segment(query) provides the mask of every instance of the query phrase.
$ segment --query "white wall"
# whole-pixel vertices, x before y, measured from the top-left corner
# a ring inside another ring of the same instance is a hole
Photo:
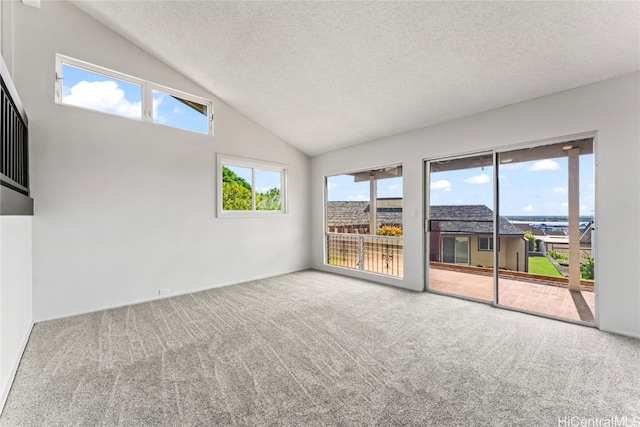
[[[640,73],[634,74],[513,105],[457,120],[317,156],[312,159],[311,189],[312,203],[312,262],[314,267],[334,271],[339,269],[323,265],[323,176],[399,162],[403,163],[404,179],[404,280],[385,279],[369,274],[364,277],[420,291],[424,283],[423,243],[424,217],[421,213],[415,219],[407,214],[413,210],[423,213],[423,159],[491,149],[593,131],[597,131],[596,176],[596,212],[597,228],[596,253],[599,327],[603,330],[640,337],[640,273],[638,261],[640,257],[640,171]]]
[[[33,323],[32,310],[32,217],[26,216],[0,216],[0,411],[3,407],[25,346]]]
[[[173,295],[304,269],[310,265],[308,176],[310,162],[307,157],[159,61],[125,40],[66,2],[42,2],[40,9],[14,4],[14,81],[30,118],[31,170],[31,190],[35,202],[33,224],[33,249],[34,317],[37,321],[157,298],[159,289],[168,288]],[[190,132],[60,105],[54,103],[54,63],[56,52],[213,100],[215,113],[215,138]],[[289,164],[289,215],[278,218],[218,219],[215,215],[215,156],[217,152]]]

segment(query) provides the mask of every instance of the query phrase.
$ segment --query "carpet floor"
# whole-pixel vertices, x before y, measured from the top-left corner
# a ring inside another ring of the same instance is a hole
[[[322,272],[311,270],[104,311],[35,324],[0,420],[1,426],[144,426],[291,425],[462,425],[614,425],[593,423],[623,421],[640,426],[640,340],[609,334],[591,328],[494,308],[483,304],[427,293],[416,293]]]

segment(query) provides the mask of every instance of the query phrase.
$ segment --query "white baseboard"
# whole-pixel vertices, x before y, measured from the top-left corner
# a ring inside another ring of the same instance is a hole
[[[25,336],[22,343],[18,356],[13,362],[11,373],[6,384],[0,385],[2,388],[0,398],[0,415],[4,409],[6,402],[18,369],[21,360],[25,350],[35,323],[32,322],[27,334]]]

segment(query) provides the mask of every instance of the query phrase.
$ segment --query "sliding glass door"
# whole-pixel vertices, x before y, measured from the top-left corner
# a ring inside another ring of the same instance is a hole
[[[505,235],[500,227],[500,239],[503,243],[500,255],[501,260],[498,281],[497,304],[556,317],[591,323],[595,322],[594,270],[595,261],[592,247],[594,228],[594,186],[593,139],[589,138],[556,144],[509,151],[498,153],[499,193],[499,208],[500,216],[520,229],[524,234],[517,239]],[[522,253],[519,260],[513,257]]]
[[[586,323],[595,323],[595,255],[593,245],[595,238],[594,199],[594,156],[593,137],[504,151],[426,161],[426,257],[427,261],[426,286],[428,290],[486,302],[518,310]]]
[[[493,263],[493,244],[494,216],[492,208],[494,204],[493,153],[484,153],[467,157],[451,158],[428,162],[428,177],[429,185],[427,217],[428,233],[428,288],[433,291],[461,296],[473,299],[493,302],[494,286],[492,269]]]

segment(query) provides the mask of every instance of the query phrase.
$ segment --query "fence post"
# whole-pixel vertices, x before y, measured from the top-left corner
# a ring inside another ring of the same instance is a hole
[[[359,236],[358,241],[358,257],[359,261],[358,261],[357,265],[360,270],[364,270],[364,238],[363,236]]]

